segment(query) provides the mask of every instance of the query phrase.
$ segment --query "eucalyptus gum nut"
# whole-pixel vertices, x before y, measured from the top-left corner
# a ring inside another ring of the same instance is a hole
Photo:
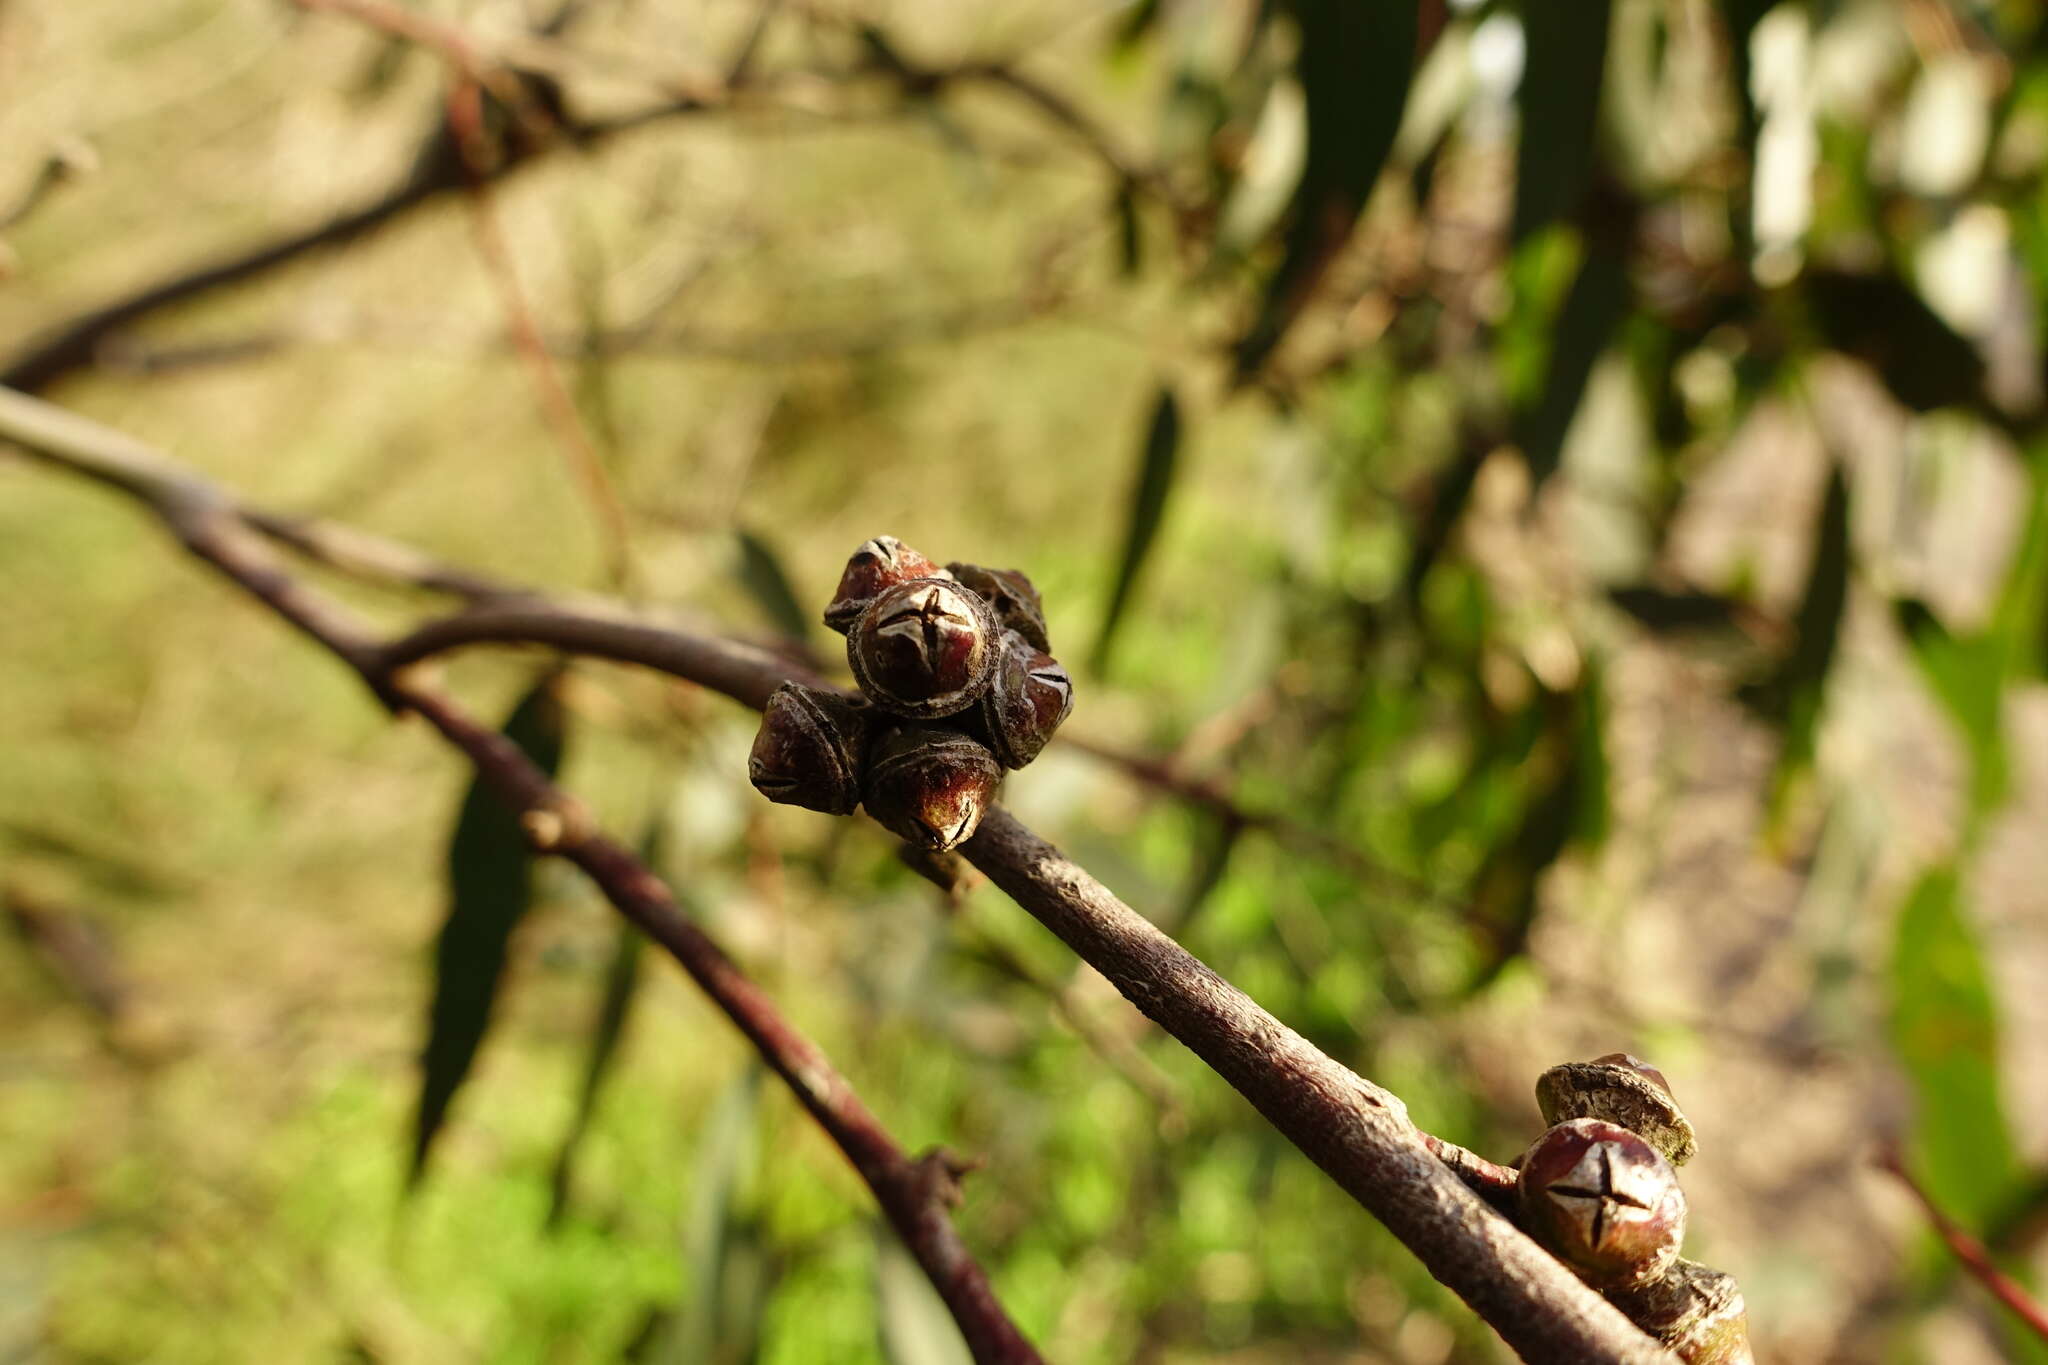
[[[925,556],[891,536],[877,536],[863,543],[848,560],[832,602],[826,608],[822,617],[828,627],[844,635],[850,632],[862,613],[883,591],[900,583],[919,578],[944,578],[949,575]]]
[[[1626,1128],[1645,1138],[1674,1165],[1683,1165],[1697,1153],[1694,1130],[1679,1108],[1660,1070],[1626,1053],[1612,1053],[1589,1062],[1567,1063],[1548,1069],[1538,1078],[1535,1095],[1546,1122],[1554,1125],[1574,1118],[1597,1118]]]
[[[882,710],[910,719],[937,719],[962,712],[978,702],[995,678],[1002,635],[987,604],[979,596],[950,578],[921,578],[898,584],[879,594],[862,613],[848,636],[848,661],[859,689]]]
[[[989,605],[997,620],[1004,628],[1016,631],[1038,650],[1050,654],[1050,646],[1041,596],[1029,578],[1019,570],[997,570],[955,561],[947,565],[947,571],[982,597]]]
[[[863,757],[872,733],[873,711],[863,701],[828,691],[785,682],[769,697],[749,758],[749,777],[755,788],[772,801],[837,815],[850,814],[859,806]]]
[[[986,746],[964,733],[935,727],[903,727],[884,734],[868,755],[864,799],[869,814],[899,837],[931,853],[942,853],[971,838],[995,797],[1002,770]]]
[[[1641,1286],[1662,1276],[1677,1260],[1685,1229],[1686,1205],[1672,1166],[1650,1143],[1629,1130],[1601,1120],[1581,1117],[1552,1127],[1523,1155],[1518,1181],[1526,1230],[1595,1287],[1606,1289]]]
[[[1017,631],[1006,631],[993,683],[976,707],[974,733],[989,747],[1003,767],[1017,770],[1033,762],[1071,711],[1073,698],[1072,681],[1062,666]]]

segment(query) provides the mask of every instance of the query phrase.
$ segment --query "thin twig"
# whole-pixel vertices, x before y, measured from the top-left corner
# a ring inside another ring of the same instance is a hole
[[[0,390],[0,437],[74,473],[101,481],[142,502],[182,544],[348,664],[387,706],[421,716],[468,757],[478,774],[517,812],[538,849],[576,864],[621,912],[665,947],[756,1048],[855,1167],[955,1318],[977,1361],[992,1365],[1039,1365],[1040,1357],[995,1300],[985,1273],[962,1243],[946,1209],[958,1199],[958,1164],[941,1152],[913,1159],[898,1145],[819,1048],[787,1022],[773,1003],[681,910],[668,887],[628,850],[598,831],[584,807],[552,784],[512,742],[473,719],[413,669],[393,669],[372,630],[351,611],[295,580],[224,495],[145,445],[26,396]]]
[[[2030,1297],[2024,1288],[2000,1269],[1982,1243],[1947,1216],[1905,1166],[1901,1153],[1894,1147],[1887,1147],[1878,1156],[1878,1164],[1901,1182],[1920,1204],[1932,1226],[1963,1268],[2040,1338],[2048,1342],[2048,1311]]]

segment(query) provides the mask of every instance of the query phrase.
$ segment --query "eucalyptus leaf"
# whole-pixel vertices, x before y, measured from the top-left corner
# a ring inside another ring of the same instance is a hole
[[[1119,565],[1093,654],[1093,670],[1099,675],[1107,670],[1112,644],[1160,526],[1177,469],[1182,424],[1177,400],[1171,387],[1162,385],[1156,396],[1129,501],[1129,509]]]

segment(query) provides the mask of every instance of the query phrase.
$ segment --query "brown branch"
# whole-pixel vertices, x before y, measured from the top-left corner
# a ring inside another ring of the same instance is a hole
[[[1042,1359],[997,1303],[985,1272],[968,1252],[946,1210],[957,1201],[960,1167],[942,1152],[910,1158],[819,1048],[787,1022],[773,1003],[681,910],[668,888],[631,853],[596,829],[584,807],[558,788],[509,740],[473,719],[412,669],[393,668],[369,627],[346,608],[295,581],[227,497],[149,448],[105,428],[22,395],[0,390],[0,438],[73,472],[110,485],[144,503],[187,549],[266,604],[349,665],[387,706],[421,716],[468,757],[479,776],[516,811],[539,850],[575,863],[621,912],[670,952],[783,1079],[855,1168],[951,1312],[977,1361],[989,1365],[1037,1365]]]
[[[1672,1362],[1672,1357],[1468,1188],[1409,1120],[1401,1100],[1351,1072],[1270,1015],[1000,808],[962,850],[971,862],[1105,976],[1133,1003],[1222,1075],[1280,1131],[1375,1216],[1529,1362]],[[459,643],[527,640],[544,629],[545,643],[644,662],[662,631],[643,625],[576,618],[520,604],[472,611],[388,645],[376,642],[345,612],[290,580],[209,486],[138,443],[30,398],[0,392],[0,436],[141,498],[192,548],[355,668],[392,706],[419,711],[469,754],[479,771],[525,812],[549,850],[576,861],[628,915],[660,936],[686,932],[696,958],[678,956],[784,1074],[866,1177],[879,1131],[847,1130],[845,1082],[809,1066],[808,1054],[775,1056],[787,1028],[712,944],[676,913],[653,874],[589,828],[587,817],[527,765],[508,742],[464,718],[404,664]],[[672,671],[755,705],[794,671],[774,655],[669,631],[660,648]],[[913,1239],[910,1245],[964,1325],[988,1333],[986,1281],[958,1245]],[[941,1165],[912,1169],[899,1159],[869,1183],[906,1239],[935,1238],[944,1218],[937,1205],[909,1206],[904,1190],[929,1190]],[[1484,1186],[1493,1179],[1468,1162],[1463,1173]]]
[[[2041,1339],[2048,1342],[2048,1311],[2030,1297],[2026,1290],[1999,1268],[1982,1243],[1947,1216],[1907,1169],[1897,1148],[1887,1148],[1878,1156],[1878,1164],[1900,1181],[1920,1204],[1930,1224],[1966,1272],[1974,1278]]]

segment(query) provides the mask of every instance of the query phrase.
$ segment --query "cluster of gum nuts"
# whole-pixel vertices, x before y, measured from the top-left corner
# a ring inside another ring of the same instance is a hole
[[[859,696],[788,682],[771,694],[751,753],[748,772],[755,788],[773,801],[843,816],[862,806],[892,833],[923,849],[943,853],[971,837],[995,796],[1004,769],[1020,769],[1034,760],[1072,708],[1072,684],[1065,670],[1051,656],[1040,597],[1023,573],[954,562],[942,568],[891,536],[869,539],[851,557],[823,621],[847,637],[847,655]]]

